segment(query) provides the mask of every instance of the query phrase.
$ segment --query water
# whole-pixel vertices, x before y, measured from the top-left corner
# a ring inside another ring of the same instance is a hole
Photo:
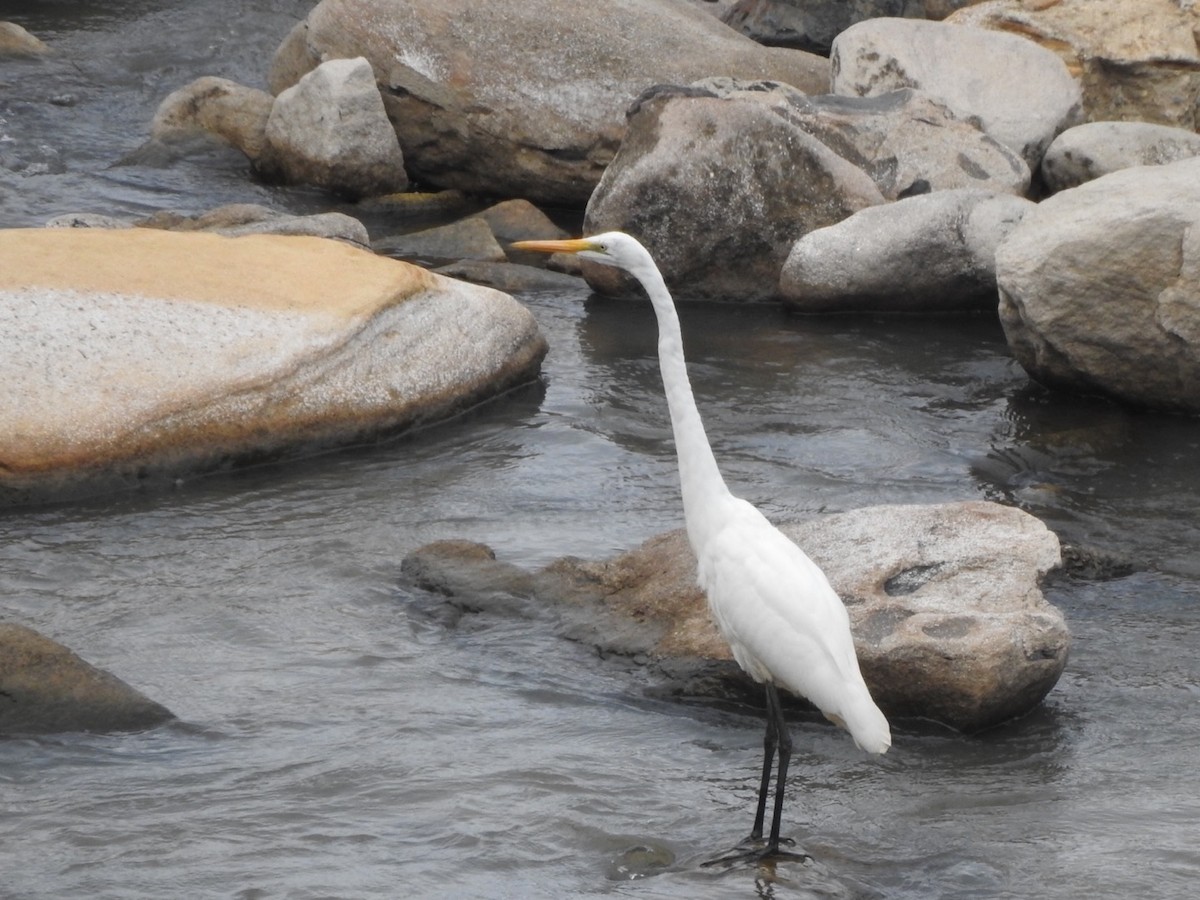
[[[1066,674],[1042,707],[1024,719],[974,738],[902,721],[887,757],[865,758],[842,733],[799,715],[785,832],[816,858],[814,865],[720,871],[699,864],[732,846],[749,828],[761,736],[758,710],[663,699],[649,674],[554,636],[540,622],[461,612],[410,588],[399,571],[404,554],[432,539],[463,537],[490,543],[502,559],[531,568],[568,553],[599,559],[680,524],[674,461],[654,356],[654,320],[643,305],[550,294],[526,297],[552,345],[541,382],[439,427],[367,447],[72,504],[0,513],[0,616],[43,630],[175,710],[181,723],[136,735],[72,735],[0,741],[0,897],[433,897],[899,897],[1192,897],[1200,866],[1194,837],[1200,812],[1197,632],[1200,624],[1196,463],[1200,424],[1031,391],[991,319],[791,319],[774,309],[686,305],[682,316],[698,401],[730,483],[779,519],[880,503],[990,498],[1033,511],[1068,541],[1133,560],[1134,574],[1105,582],[1055,580],[1046,591],[1065,611],[1076,641]],[[0,61],[0,158],[59,158],[65,171],[23,175],[0,167],[1,223],[29,226],[66,211],[135,215],[158,208],[194,211],[245,199],[303,212],[320,204],[318,194],[255,186],[237,156],[214,151],[163,169],[107,166],[136,146],[160,98],[201,73],[260,84],[267,57],[307,3],[9,3],[2,12],[67,52],[57,61]],[[73,107],[48,102],[70,92]]]

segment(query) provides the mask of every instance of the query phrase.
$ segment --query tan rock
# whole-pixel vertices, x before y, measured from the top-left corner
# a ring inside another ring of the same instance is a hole
[[[1019,34],[1058,54],[1082,86],[1083,108],[1088,121],[1129,120],[1152,122],[1196,130],[1200,123],[1200,4],[1171,0],[1043,0],[994,0],[955,12],[947,21]]]
[[[41,56],[50,52],[50,48],[41,40],[16,23],[5,21],[0,21],[0,57],[11,56]]]
[[[122,731],[146,729],[175,718],[170,711],[111,674],[92,666],[66,647],[24,626],[0,622],[0,734],[36,734],[70,731]]]
[[[202,132],[213,133],[244,153],[252,162],[261,156],[267,144],[266,127],[275,98],[263,91],[246,87],[224,78],[208,76],[198,79],[172,92],[160,104],[151,123],[151,138],[157,141],[169,141]]]
[[[455,281],[333,241],[307,237],[251,236],[235,238],[148,230],[42,229],[0,231],[0,381],[0,497],[57,481],[201,469],[239,459],[349,441],[445,416],[534,376],[547,347],[530,313],[505,294]]]

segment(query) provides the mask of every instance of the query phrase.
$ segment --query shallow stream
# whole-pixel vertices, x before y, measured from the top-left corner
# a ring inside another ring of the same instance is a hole
[[[1066,612],[1075,642],[1064,678],[1035,714],[974,738],[900,721],[893,750],[881,759],[863,756],[843,732],[799,716],[785,832],[816,859],[813,865],[713,870],[699,864],[735,844],[749,829],[762,729],[759,710],[661,700],[644,673],[526,621],[451,613],[439,599],[407,588],[399,567],[405,554],[431,539],[468,538],[491,544],[501,558],[530,568],[567,554],[603,558],[681,523],[673,450],[656,366],[654,324],[648,306],[575,294],[526,295],[551,345],[542,380],[441,426],[367,447],[70,504],[0,512],[0,616],[39,629],[173,709],[181,723],[142,734],[0,740],[0,898],[323,897],[581,897],[1192,898],[1200,881],[1200,516],[1200,422],[1134,413],[1031,389],[992,318],[792,318],[773,308],[683,304],[685,335],[698,402],[728,481],[777,520],[883,503],[986,498],[1017,505],[1044,519],[1065,541],[1131,559],[1134,574],[1107,581],[1054,580],[1045,591]],[[256,185],[238,154],[216,150],[163,168],[111,165],[139,145],[159,100],[193,78],[210,73],[261,86],[270,52],[310,2],[6,2],[1,12],[56,47],[53,60],[0,60],[0,227],[33,226],[70,211],[135,216],[162,209],[193,213],[231,202],[257,202],[302,213],[323,206],[318,193]]]

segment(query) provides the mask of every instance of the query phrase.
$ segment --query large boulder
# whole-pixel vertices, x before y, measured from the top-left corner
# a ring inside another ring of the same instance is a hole
[[[371,62],[389,115],[395,125],[410,177],[426,184],[474,192],[583,206],[616,151],[625,132],[624,111],[637,94],[658,83],[686,83],[713,74],[781,80],[806,91],[824,91],[828,81],[828,61],[801,51],[763,48],[684,0],[614,0],[601,4],[552,0],[322,0],[285,40],[274,57],[269,80],[273,92],[279,93],[326,59],[363,56]]]
[[[918,90],[906,89],[865,97],[849,97],[832,94],[808,95],[786,85],[714,77],[696,82],[692,87],[705,89],[720,97],[761,103],[781,118],[818,138],[835,152],[870,175],[886,200],[917,194],[956,188],[978,188],[1024,195],[1030,186],[1031,173],[1024,159],[982,131],[975,124],[955,115],[945,104]]]
[[[267,145],[266,128],[274,101],[272,95],[264,91],[243,86],[228,79],[205,75],[173,91],[160,103],[150,124],[151,147],[143,147],[129,159],[150,158],[153,144],[171,144],[187,140],[198,134],[215,135],[242,152],[253,162],[261,157]]]
[[[171,712],[110,673],[92,666],[66,647],[26,627],[12,623],[0,622],[0,735],[87,731],[104,732],[144,730],[174,719]]]
[[[1196,413],[1200,411],[1200,160],[1196,158],[1161,166],[1145,166],[1122,170],[1052,196],[1029,213],[998,247],[996,259],[1001,319],[1013,354],[1034,379],[1051,386],[1111,396],[1135,405]]]
[[[139,229],[45,229],[0,231],[0,420],[0,502],[111,485],[344,443],[448,416],[535,376],[547,346],[531,314],[509,296],[439,276],[338,242],[318,238],[251,235],[239,238]]]
[[[1159,165],[1200,156],[1200,134],[1181,128],[1142,122],[1107,121],[1086,123],[1067,130],[1058,136],[1046,151],[1041,164],[1042,181],[1050,191],[1059,191],[1125,168],[1141,165]]]
[[[876,701],[889,716],[930,718],[969,733],[1030,711],[1053,687],[1066,665],[1071,640],[1062,613],[1041,596],[1040,580],[1061,562],[1058,539],[1040,521],[1016,509],[979,501],[935,505],[871,507],[782,527],[822,568],[847,606],[862,671]],[[629,553],[598,563],[566,557],[533,574],[497,561],[487,548],[463,542],[440,542],[417,550],[404,561],[404,569],[417,584],[446,595],[460,607],[536,616],[552,610],[565,636],[650,663],[681,691],[720,694],[751,688],[750,678],[733,663],[728,646],[715,629],[696,579],[696,562],[682,529],[656,537]]]
[[[1082,121],[1080,88],[1064,64],[1053,52],[1015,35],[941,22],[890,18],[869,20],[850,27],[835,39],[831,55],[833,93],[851,96],[869,96],[912,86],[938,98],[963,118],[976,118],[984,131],[1022,156],[1033,171],[1046,147],[1060,131]]]
[[[408,181],[401,149],[387,115],[369,63],[362,58],[333,60],[321,64],[274,100],[265,128],[268,151],[257,162],[257,168],[268,176],[275,176],[288,183],[301,183],[324,187],[354,199],[407,190]]]
[[[587,234],[617,229],[635,234],[650,250],[670,287],[692,296],[750,300],[771,298],[778,293],[779,274],[790,248],[801,235],[885,200],[870,176],[801,127],[754,97],[722,96],[702,87],[665,87],[646,92],[631,109],[627,136],[588,204],[583,228]],[[604,293],[629,292],[631,279],[618,269],[590,264],[583,268],[591,286]]]
[[[993,0],[953,13],[950,22],[1007,32],[1037,43],[1060,56],[1081,84],[1083,110],[1088,121],[1119,120],[1144,121],[1198,130],[1200,122],[1200,5],[1186,0],[1061,0],[1031,3],[1025,0]]]
[[[786,305],[804,312],[994,310],[996,305],[995,251],[1000,242],[1035,205],[1029,200],[1002,193],[964,189],[916,196],[861,211],[837,224],[810,232],[796,243],[786,261],[781,274],[781,293]]]

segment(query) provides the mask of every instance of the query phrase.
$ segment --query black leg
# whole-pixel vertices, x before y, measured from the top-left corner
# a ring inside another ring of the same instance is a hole
[[[751,839],[758,840],[762,838],[770,778],[772,773],[777,743],[777,727],[771,712],[770,692],[774,689],[767,684],[766,730],[764,740],[764,755],[761,779],[754,825],[751,835]]]
[[[766,852],[767,856],[776,856],[779,850],[781,819],[786,787],[786,778],[792,747],[792,742],[776,689],[773,684],[767,683],[766,688],[769,718],[773,721],[778,743],[778,772],[776,782],[776,792],[772,824]]]

